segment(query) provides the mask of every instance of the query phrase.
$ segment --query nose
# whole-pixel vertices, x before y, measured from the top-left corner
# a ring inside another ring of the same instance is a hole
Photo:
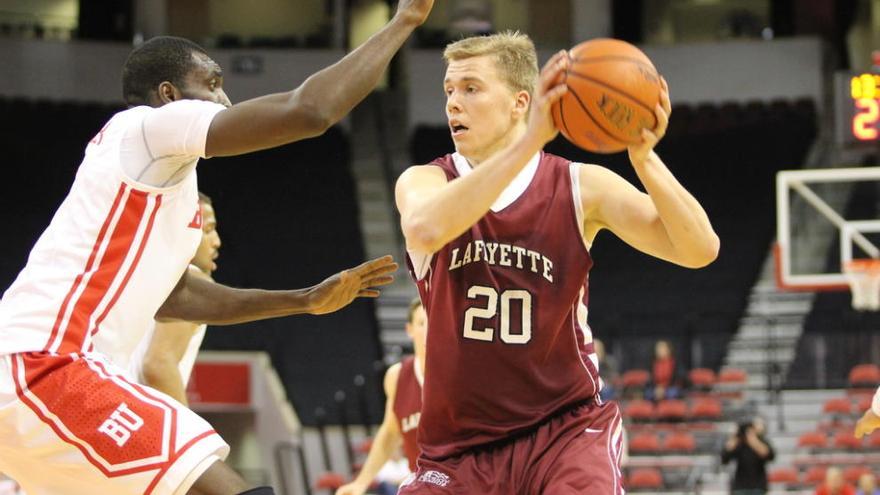
[[[227,107],[233,106],[230,100],[226,94],[224,90],[221,89],[219,92],[219,103]]]
[[[457,96],[457,92],[453,91],[447,98],[447,103],[446,108],[447,114],[452,115],[461,112],[461,108],[459,100]]]

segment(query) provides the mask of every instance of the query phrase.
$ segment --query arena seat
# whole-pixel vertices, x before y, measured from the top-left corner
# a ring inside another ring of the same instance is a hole
[[[668,434],[667,434],[661,446],[662,450],[680,453],[690,453],[696,450],[696,442],[694,437],[692,434],[685,432],[673,432]]]
[[[627,480],[626,486],[630,489],[658,489],[663,487],[663,478],[659,469],[653,468],[640,468],[632,470]]]
[[[826,475],[827,467],[822,465],[817,465],[809,468],[806,472],[803,478],[803,484],[813,485],[824,482]]]
[[[850,415],[852,411],[852,404],[849,398],[834,398],[826,400],[823,406],[823,413],[830,414],[835,414]]]
[[[692,386],[700,388],[709,388],[715,384],[717,378],[715,373],[713,370],[705,368],[697,368],[691,370],[687,375]]]
[[[656,415],[658,419],[673,421],[679,421],[684,420],[687,415],[687,405],[683,400],[671,399],[669,400],[662,400],[657,404]]]
[[[318,490],[329,490],[334,491],[336,490],[346,483],[345,477],[338,473],[328,472],[319,476],[315,483],[315,488]]]
[[[690,413],[691,417],[695,419],[720,419],[723,413],[721,403],[718,399],[710,398],[703,398],[701,399],[697,399],[692,403]]]
[[[865,466],[851,466],[844,469],[843,474],[844,480],[849,483],[853,484],[857,483],[859,478],[864,474],[872,472],[871,469]]]
[[[747,381],[747,374],[745,370],[734,368],[728,368],[721,370],[718,376],[718,384],[745,384]]]
[[[848,377],[849,385],[853,387],[876,387],[880,382],[880,367],[874,364],[860,364],[853,367],[850,371]]]
[[[827,436],[821,432],[806,432],[798,438],[797,446],[801,448],[821,449],[827,447],[828,443]]]
[[[834,434],[832,446],[836,449],[857,450],[862,448],[862,440],[854,437],[852,430],[841,430]]]
[[[633,453],[657,452],[661,450],[661,445],[658,437],[656,434],[648,432],[644,432],[632,436],[629,440],[629,450]]]
[[[624,388],[639,387],[644,387],[650,380],[650,375],[648,371],[641,369],[635,369],[624,372],[621,378],[621,383]]]
[[[771,483],[782,483],[792,485],[799,483],[799,473],[795,468],[789,467],[781,467],[771,470],[768,474],[768,481]]]
[[[624,416],[634,420],[648,421],[654,419],[655,415],[655,409],[654,404],[649,401],[638,399],[640,400],[633,400],[627,404],[624,410]]]

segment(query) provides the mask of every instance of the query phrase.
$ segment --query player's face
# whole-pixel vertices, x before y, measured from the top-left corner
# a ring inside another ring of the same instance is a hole
[[[423,307],[419,305],[413,313],[411,321],[406,324],[406,329],[407,333],[413,341],[417,354],[423,354],[425,347],[427,332],[427,325],[428,321],[426,313]]]
[[[216,260],[219,255],[219,249],[221,245],[221,241],[217,227],[215,212],[211,204],[204,203],[200,203],[202,218],[202,238],[192,262],[196,266],[202,271],[209,274],[217,269]]]
[[[185,86],[179,89],[185,98],[215,102],[227,106],[227,107],[232,105],[223,88],[223,75],[222,70],[218,64],[204,54],[193,53],[193,57],[196,61],[194,69],[192,69],[185,80]]]
[[[493,56],[487,55],[449,62],[444,81],[444,89],[447,100],[446,113],[451,134],[458,152],[473,162],[480,162],[505,146],[510,139],[509,132],[515,124],[523,119],[528,109],[528,94],[524,92],[515,93],[502,78]]]

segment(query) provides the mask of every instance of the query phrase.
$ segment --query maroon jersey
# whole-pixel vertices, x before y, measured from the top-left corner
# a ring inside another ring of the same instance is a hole
[[[417,436],[422,404],[422,386],[417,375],[414,357],[408,357],[401,362],[401,368],[398,376],[396,392],[393,406],[393,410],[398,420],[398,424],[403,440],[403,449],[409,463],[409,467],[412,472],[417,470],[416,461],[420,452],[417,440]]]
[[[572,184],[578,180],[576,166],[558,156],[542,153],[528,164],[487,214],[465,232],[425,260],[414,254],[408,260],[428,316],[427,355],[419,443],[426,459],[442,459],[478,445],[496,441],[535,427],[557,413],[594,399],[601,387],[590,331],[586,323],[588,274],[592,261],[582,237],[579,195]],[[460,154],[441,157],[431,164],[440,167],[451,182],[471,168]]]

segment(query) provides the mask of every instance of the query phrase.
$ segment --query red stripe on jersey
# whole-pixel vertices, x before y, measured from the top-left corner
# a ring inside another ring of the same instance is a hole
[[[81,351],[88,330],[89,321],[98,306],[105,298],[111,285],[132,248],[139,225],[143,217],[147,203],[148,194],[141,191],[131,190],[123,210],[110,238],[108,246],[95,273],[88,282],[73,309],[67,326],[63,331],[63,338],[57,352],[63,354]]]
[[[123,292],[139,262],[143,252],[148,242],[157,213],[161,205],[162,195],[157,195],[155,199],[155,204],[150,216],[139,246],[136,254],[123,280],[107,306],[95,322],[95,324],[90,333],[92,337],[98,332],[100,325],[114,306],[116,302]],[[89,347],[89,351],[94,350],[94,342],[92,341]]]
[[[143,494],[145,495],[150,495],[157,485],[160,480],[180,457],[188,450],[202,440],[216,434],[216,430],[209,430],[195,437],[181,447],[182,448],[174,454],[154,478]]]
[[[103,242],[104,237],[116,212],[122,197],[127,187],[125,183],[121,183],[110,210],[99,232],[98,236],[91,253],[87,261],[84,271],[76,277],[60,308],[51,333],[44,351],[50,351],[56,339],[70,300],[79,287],[86,273],[91,271],[100,246]]]
[[[172,421],[171,430],[173,434],[176,430],[176,410],[172,408],[169,417],[157,406],[143,401],[110,378],[101,376],[86,363],[84,359],[74,354],[59,356],[42,353],[28,353],[12,356],[13,374],[17,395],[60,439],[78,449],[87,461],[107,477],[116,477],[164,468],[169,461],[168,459],[125,469],[112,469],[116,465],[162,455],[161,449],[164,421]],[[136,448],[119,448],[113,440],[100,433],[99,426],[112,411],[124,402],[146,422],[135,434],[148,436],[149,440],[141,440]],[[19,377],[23,367],[25,379]],[[169,445],[168,452],[173,452],[173,446]],[[149,394],[150,399],[160,400]]]

